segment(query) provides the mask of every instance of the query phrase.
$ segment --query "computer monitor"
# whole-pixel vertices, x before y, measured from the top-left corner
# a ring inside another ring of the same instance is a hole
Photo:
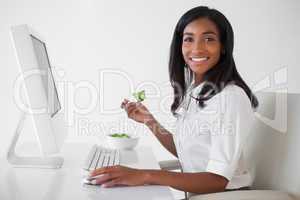
[[[60,168],[63,162],[63,159],[59,157],[53,157],[53,155],[59,152],[67,133],[67,128],[64,119],[58,95],[49,60],[45,42],[42,38],[27,25],[19,25],[11,28],[11,33],[19,66],[19,70],[21,75],[25,90],[26,103],[27,107],[21,112],[23,113],[13,139],[7,155],[7,158],[10,163],[20,166],[27,166],[49,168]],[[15,150],[16,144],[22,129],[25,118],[29,116],[32,119],[34,130],[37,136],[40,148],[43,154],[41,157],[21,157],[16,154]]]

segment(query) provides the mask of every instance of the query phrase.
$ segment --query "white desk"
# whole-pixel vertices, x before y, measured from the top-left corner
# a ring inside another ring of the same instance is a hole
[[[62,169],[48,169],[16,168],[13,167],[7,162],[5,158],[0,158],[0,200],[68,200],[66,199],[74,200],[103,200],[115,199],[146,200],[168,200],[174,199],[169,188],[164,186],[148,186],[128,187],[106,188],[102,188],[98,186],[91,186],[82,184],[83,172],[81,168],[84,161],[91,146],[91,144],[68,143],[64,145],[61,154],[65,160]],[[157,162],[150,147],[145,147],[139,146],[133,151],[121,151],[121,164],[130,167],[149,169],[160,169]]]

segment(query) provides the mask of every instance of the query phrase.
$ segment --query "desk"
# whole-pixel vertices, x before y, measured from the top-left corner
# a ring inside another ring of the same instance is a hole
[[[0,158],[0,200],[69,200],[107,200],[114,199],[118,200],[122,199],[139,200],[169,200],[174,199],[172,194],[169,188],[164,186],[147,186],[129,187],[103,188],[96,186],[85,185],[82,183],[83,171],[81,168],[83,163],[92,144],[72,143],[66,143],[62,149],[61,155],[65,158],[62,169],[44,169],[22,168],[14,168],[7,162],[5,158]],[[138,146],[134,151],[121,151],[121,164],[129,167],[149,169],[159,169],[158,164],[153,154],[151,147]]]

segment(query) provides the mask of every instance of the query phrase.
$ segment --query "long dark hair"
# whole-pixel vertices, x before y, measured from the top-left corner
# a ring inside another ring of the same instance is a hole
[[[174,100],[171,106],[171,110],[173,114],[177,114],[175,112],[184,98],[188,86],[186,82],[185,67],[185,62],[182,53],[182,48],[183,32],[186,26],[193,21],[200,18],[206,18],[215,23],[219,31],[221,44],[223,49],[218,63],[204,74],[204,80],[205,82],[196,99],[201,108],[205,107],[205,102],[221,91],[229,84],[234,84],[242,88],[249,98],[253,108],[258,108],[258,100],[241,77],[236,68],[233,56],[234,36],[233,30],[231,25],[224,15],[218,11],[204,6],[199,6],[190,10],[183,15],[178,22],[175,29],[170,49],[169,68],[169,76],[174,92]]]

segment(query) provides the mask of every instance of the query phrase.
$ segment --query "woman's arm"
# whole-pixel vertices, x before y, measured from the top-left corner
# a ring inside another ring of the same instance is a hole
[[[174,143],[172,134],[162,127],[142,103],[130,102],[126,99],[125,98],[121,105],[121,108],[123,108],[126,110],[128,117],[136,121],[137,122],[142,123],[149,127],[149,128],[156,137],[165,148],[171,153],[175,156],[178,157],[177,155],[176,148]]]
[[[198,194],[220,192],[224,191],[227,184],[228,180],[222,176],[215,174],[207,172],[191,173],[184,173],[168,171],[160,170],[143,170],[145,174],[145,184],[149,184],[162,185],[169,186],[178,190],[194,193],[200,193]]]
[[[172,134],[167,130],[159,124],[155,118],[152,118],[152,119],[146,122],[145,123],[145,124],[152,132],[163,146],[171,153],[175,156],[178,157]]]
[[[135,169],[122,166],[111,166],[97,169],[90,174],[91,177],[102,175],[94,180],[93,184],[101,184],[105,187],[112,187],[120,185],[135,186],[148,184],[153,185],[160,185],[169,186],[174,188],[180,190],[193,193],[209,193],[220,192],[224,191],[227,184],[228,180],[222,176],[207,172],[192,173],[188,173],[174,172],[162,170],[149,170]]]

